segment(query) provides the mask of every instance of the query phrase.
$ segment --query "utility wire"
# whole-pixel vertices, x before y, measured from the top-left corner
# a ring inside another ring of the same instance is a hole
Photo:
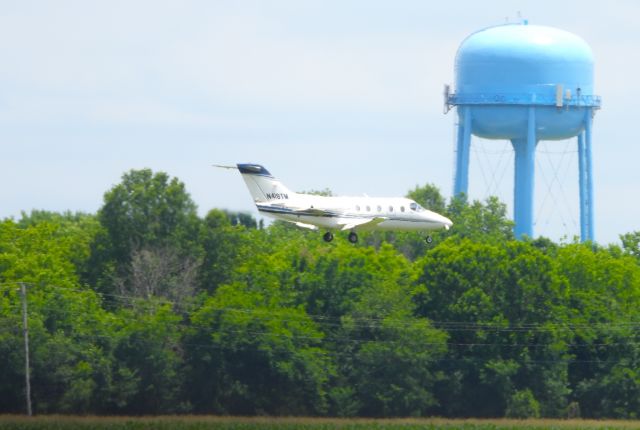
[[[579,323],[553,322],[529,323],[510,324],[506,322],[488,322],[446,321],[432,320],[426,317],[422,320],[434,328],[444,329],[448,331],[460,332],[481,330],[491,332],[505,332],[509,333],[535,331],[543,332],[554,331],[573,331],[581,329],[609,329],[613,328],[626,329],[633,329],[640,328],[640,321],[594,322]],[[340,316],[331,316],[319,314],[298,313],[289,314],[287,318],[281,318],[280,312],[301,311],[295,306],[274,308],[270,307],[251,308],[227,307],[212,307],[211,312],[227,312],[245,314],[258,318],[290,322],[297,322],[313,320],[316,324],[342,326],[348,320],[351,325],[364,328],[376,328],[383,323],[391,327],[403,328],[410,327],[416,324],[416,320],[408,321],[386,317],[359,316],[352,314]],[[186,310],[191,311],[202,310],[202,307],[195,309],[194,305],[179,303],[164,299],[155,302],[156,298],[151,302],[147,299],[139,297],[122,295],[96,293],[102,296],[116,298],[128,303],[134,303],[155,308],[159,306],[172,306],[176,310]],[[94,292],[93,290],[62,287],[53,287],[53,289],[64,290],[74,292]],[[37,309],[59,311],[59,307],[55,305],[41,306]],[[134,321],[140,321],[138,316],[127,317]],[[118,318],[128,318],[122,314],[117,314]]]

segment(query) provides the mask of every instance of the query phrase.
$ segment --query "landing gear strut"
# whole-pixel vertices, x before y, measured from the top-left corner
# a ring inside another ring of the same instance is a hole
[[[353,232],[350,232],[348,236],[348,241],[354,244],[358,242],[358,237],[357,233]]]
[[[330,242],[332,241],[334,237],[332,233],[330,232],[326,232],[323,236],[324,241],[326,242]]]

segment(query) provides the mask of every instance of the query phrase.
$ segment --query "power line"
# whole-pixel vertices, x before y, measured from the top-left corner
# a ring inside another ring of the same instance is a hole
[[[481,330],[495,332],[522,332],[573,331],[581,329],[631,329],[640,328],[640,321],[594,322],[583,323],[553,322],[528,323],[510,324],[506,322],[488,322],[446,321],[432,320],[425,317],[415,317],[436,328],[457,332]],[[376,328],[379,324],[384,323],[396,328],[410,327],[416,324],[416,320],[408,321],[386,317],[361,316],[350,314],[346,314],[342,316],[332,316],[320,314],[309,314],[293,306],[276,308],[272,307],[246,308],[227,306],[210,308],[215,312],[232,312],[246,314],[267,319],[276,319],[280,321],[293,322],[312,320],[318,324],[340,326],[344,324],[345,318],[352,319],[351,324],[357,327],[368,328]],[[112,294],[96,293],[94,290],[52,286],[52,290],[65,290],[75,292],[88,292],[103,296],[115,298],[128,302],[151,306],[173,306],[175,310],[184,310],[191,311],[196,310],[193,304],[188,304],[171,301],[163,298],[156,302],[157,297],[153,297],[154,303],[142,297]],[[283,319],[280,315],[274,315],[277,311],[284,312],[298,311],[298,316],[294,313]],[[55,306],[42,306],[38,309],[60,310]]]
[[[271,308],[265,309],[225,307],[211,308],[213,313],[239,313],[251,316],[252,320],[247,322],[245,328],[233,329],[213,323],[182,323],[177,321],[172,323],[178,337],[191,329],[213,329],[224,335],[240,334],[289,340],[308,341],[314,343],[328,342],[333,343],[406,345],[408,343],[414,343],[412,339],[401,338],[387,339],[386,336],[399,334],[392,332],[416,326],[420,321],[408,321],[383,318],[350,316],[349,328],[355,330],[377,330],[372,337],[360,337],[347,332],[343,334],[318,332],[313,335],[304,335],[296,333],[297,327],[287,327],[289,323],[313,323],[321,329],[343,328],[345,321],[342,317],[333,317],[324,315],[288,314],[284,319],[282,313],[298,310],[294,308]],[[447,321],[429,321],[424,318],[423,323],[428,324],[427,328],[444,330],[449,333],[482,331],[486,334],[523,334],[552,332],[567,332],[573,338],[576,330],[587,328],[628,330],[633,330],[640,327],[640,321],[627,321],[612,323],[586,323],[576,324],[554,323],[534,323],[507,326],[503,323],[490,323]],[[551,342],[525,342],[493,341],[487,342],[467,341],[456,341],[455,338],[442,341],[430,342],[418,342],[425,347],[464,348],[546,348],[559,343],[566,348],[587,348],[633,346],[640,344],[631,340],[593,343],[572,343],[557,338]],[[127,333],[121,335],[79,334],[68,333],[72,338],[127,340]],[[276,333],[264,330],[259,324],[267,324],[272,321],[280,322],[289,329],[289,333]],[[139,316],[120,313],[116,316],[119,321],[126,321],[144,323]],[[92,292],[94,291],[54,286],[51,291],[64,290],[79,292]],[[144,304],[144,300],[134,296],[112,295],[121,299],[138,301]],[[40,306],[37,311],[57,311],[61,308],[54,306]],[[81,315],[82,312],[65,309],[63,315]],[[162,300],[159,306],[176,304]],[[193,346],[188,343],[180,342],[183,346]],[[248,327],[253,324],[253,328]]]

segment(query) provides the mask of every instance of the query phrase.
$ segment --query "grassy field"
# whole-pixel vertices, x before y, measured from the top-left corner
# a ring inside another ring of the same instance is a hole
[[[511,430],[556,429],[562,430],[587,429],[640,429],[640,421],[600,421],[578,420],[481,420],[477,419],[461,420],[433,419],[394,419],[384,420],[362,419],[273,418],[216,417],[204,416],[125,417],[40,416],[31,418],[20,416],[5,415],[0,417],[0,429],[56,430],[61,429],[129,429],[133,430],[148,429],[202,430],[206,429],[235,430],[272,430],[279,429],[292,430],[296,429],[313,430],[345,430],[352,429],[403,430],[426,429],[471,430]]]

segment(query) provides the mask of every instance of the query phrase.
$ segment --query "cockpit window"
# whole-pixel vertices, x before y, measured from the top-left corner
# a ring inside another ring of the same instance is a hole
[[[424,211],[424,208],[415,202],[412,202],[409,207],[413,211],[419,212]]]

